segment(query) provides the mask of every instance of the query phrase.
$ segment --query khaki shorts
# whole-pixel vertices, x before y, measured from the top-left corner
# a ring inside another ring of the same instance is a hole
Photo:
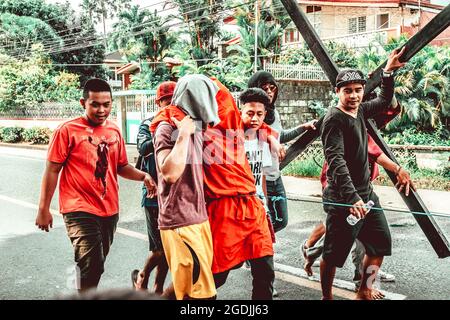
[[[161,236],[166,258],[169,266],[177,299],[181,300],[185,298],[204,299],[211,298],[216,295],[216,290],[214,280],[211,269],[213,257],[212,238],[209,222],[205,221],[204,223],[192,225],[175,229],[165,230],[160,230]]]

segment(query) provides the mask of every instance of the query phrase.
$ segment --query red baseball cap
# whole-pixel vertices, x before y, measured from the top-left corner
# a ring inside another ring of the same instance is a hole
[[[172,81],[165,81],[167,82],[162,82],[157,88],[156,93],[156,97],[155,101],[158,103],[160,100],[164,98],[173,96],[174,91],[176,86],[176,82]]]

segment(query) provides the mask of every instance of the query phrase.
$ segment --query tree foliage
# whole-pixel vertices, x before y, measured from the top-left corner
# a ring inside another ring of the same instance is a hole
[[[217,51],[215,40],[219,38],[221,34],[220,28],[221,26],[221,13],[224,7],[224,0],[172,0],[167,2],[169,2],[177,6],[180,16],[176,18],[182,20],[187,26],[187,30],[184,31],[189,35],[191,43],[191,48],[189,52],[192,58],[193,59],[198,60],[196,65],[200,66],[208,63],[208,59],[216,57]]]
[[[450,79],[449,67],[450,57],[450,48],[446,47],[426,46],[412,58],[408,62],[403,68],[399,69],[396,75],[396,95],[402,106],[402,111],[400,115],[390,123],[386,128],[388,132],[401,132],[407,128],[415,127],[419,130],[426,131],[433,131],[441,125],[443,117],[450,117],[450,93],[449,89]],[[379,56],[373,55],[373,59],[377,62],[383,62],[392,50],[399,47],[407,41],[406,35],[397,39],[391,39],[387,44],[383,46],[384,50]],[[365,67],[362,63],[361,68]]]
[[[105,78],[107,71],[103,65],[105,50],[103,43],[96,33],[93,25],[88,20],[86,16],[82,16],[80,25],[72,28],[67,36],[64,40],[64,47],[49,55],[55,65],[56,70],[77,74],[80,81],[81,88],[87,80],[92,77]]]
[[[53,3],[48,3],[44,0],[2,0],[0,3],[0,13],[10,13],[19,16],[25,16],[39,19],[51,26],[53,30],[61,36],[63,31],[70,27],[69,22],[73,21],[74,13],[70,6],[70,2],[51,4]]]
[[[28,59],[23,61],[10,57],[0,55],[3,63],[0,67],[0,110],[3,111],[24,109],[46,101],[69,101],[79,98],[79,94],[78,85],[79,81],[77,75],[60,72],[56,72],[51,63],[49,56],[45,54],[41,45],[33,45],[31,55]]]
[[[27,55],[31,48],[32,44],[39,42],[51,42],[58,46],[62,46],[62,40],[48,24],[37,18],[25,16],[19,16],[9,13],[2,13],[0,16],[0,43],[5,47],[5,52],[11,55],[20,57]]]
[[[275,2],[272,2],[263,6],[258,12],[257,35],[257,58],[258,68],[262,67],[264,60],[272,61],[276,61],[281,51],[281,38],[284,29],[287,24],[287,19],[281,14],[274,9]],[[255,57],[255,24],[256,20],[255,13],[255,3],[244,3],[241,1],[236,1],[239,6],[235,6],[234,16],[239,27],[241,42],[232,48],[240,52],[246,51],[249,57]]]
[[[83,0],[81,7],[86,11],[91,22],[95,22],[95,19],[108,18],[114,17],[117,13],[122,11],[122,10],[130,7],[130,0]]]
[[[105,51],[100,40],[97,35],[93,26],[84,16],[76,16],[68,1],[63,4],[49,4],[42,0],[2,0],[0,4],[0,11],[2,17],[6,16],[8,23],[2,19],[0,26],[0,44],[3,38],[7,39],[12,51],[5,50],[3,51],[15,56],[21,55],[23,57],[29,56],[32,45],[41,43],[49,54],[52,62],[56,65],[56,69],[78,74],[82,85],[87,78],[95,76],[104,77],[106,72],[100,64],[103,63]],[[86,64],[83,66],[67,66],[72,64]]]
[[[137,5],[123,11],[118,16],[119,20],[114,25],[110,45],[113,50],[118,50],[126,54],[128,60],[143,60],[151,62],[161,61],[172,45],[176,42],[176,38],[169,32],[169,27],[167,24],[170,18],[163,18],[157,14],[156,9],[153,13],[146,9],[142,9]]]

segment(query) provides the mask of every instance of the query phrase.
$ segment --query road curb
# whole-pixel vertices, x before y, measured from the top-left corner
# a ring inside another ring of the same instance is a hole
[[[16,148],[23,149],[43,150],[47,150],[48,149],[48,145],[36,145],[26,144],[12,143],[8,143],[0,142],[0,146]]]

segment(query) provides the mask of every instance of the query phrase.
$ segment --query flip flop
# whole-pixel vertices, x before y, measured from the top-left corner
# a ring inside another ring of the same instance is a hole
[[[137,289],[136,285],[138,276],[140,271],[138,269],[134,269],[131,273],[132,288],[136,290],[137,290]]]

